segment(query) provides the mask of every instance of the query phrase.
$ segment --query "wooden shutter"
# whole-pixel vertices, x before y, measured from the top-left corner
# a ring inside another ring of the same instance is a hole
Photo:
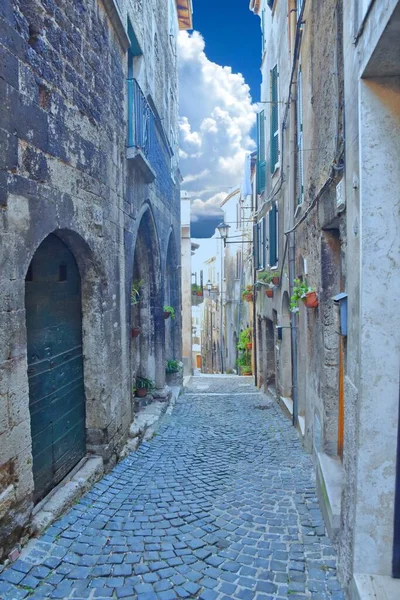
[[[263,109],[257,116],[257,145],[258,149],[257,170],[257,193],[260,194],[265,190],[266,169],[265,150],[265,114]]]
[[[274,173],[279,157],[279,133],[278,110],[278,78],[277,65],[270,71],[270,95],[271,107],[270,112],[271,116],[270,137],[270,167],[271,173]]]
[[[269,265],[274,267],[277,263],[278,258],[277,251],[277,238],[278,234],[277,229],[277,208],[275,203],[274,203],[269,213]]]
[[[253,244],[254,264],[256,269],[260,268],[259,267],[259,262],[258,241],[258,225],[257,223],[253,225]]]

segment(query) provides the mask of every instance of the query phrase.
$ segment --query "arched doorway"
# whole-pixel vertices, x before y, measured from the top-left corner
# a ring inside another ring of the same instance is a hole
[[[55,234],[50,234],[39,246],[29,266],[25,283],[25,294],[29,396],[32,442],[34,489],[34,502],[40,501],[77,463],[84,455],[86,450],[84,381],[83,375],[81,283],[80,275],[74,256],[63,242]]]
[[[179,265],[174,235],[172,230],[169,239],[166,257],[166,263],[164,271],[165,275],[164,280],[164,305],[168,305],[173,307],[177,317],[180,309]],[[179,329],[177,326],[178,320],[174,320],[170,318],[165,321],[165,350],[166,360],[181,360],[181,355],[179,341]]]
[[[163,300],[161,290],[161,269],[156,230],[150,209],[148,206],[142,214],[135,244],[132,280],[132,289],[139,287],[140,291],[135,301],[131,301],[131,328],[137,327],[141,330],[138,337],[132,338],[131,353],[131,363],[133,382],[134,384],[136,376],[146,377],[154,382],[156,389],[161,390],[165,385],[165,371],[164,338],[165,324],[163,316]]]
[[[279,345],[279,391],[281,396],[292,398],[292,370],[291,347],[290,311],[290,302],[288,293],[284,292],[282,300],[282,319],[281,323],[282,327],[282,339]]]

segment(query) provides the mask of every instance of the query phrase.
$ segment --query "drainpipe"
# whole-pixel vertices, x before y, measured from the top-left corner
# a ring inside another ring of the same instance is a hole
[[[290,16],[291,46],[293,65],[293,76],[291,84],[290,97],[289,161],[289,229],[291,230],[294,225],[294,212],[296,197],[296,167],[297,163],[296,156],[296,91],[295,62],[297,61],[296,42],[297,15],[296,4],[296,0],[291,0],[290,7]],[[297,356],[298,352],[297,347],[297,317],[296,313],[291,312],[290,324],[291,332],[292,386],[293,414],[293,424],[296,428],[298,421],[298,381]],[[295,231],[291,231],[289,235],[289,287],[291,297],[293,295],[294,281],[296,275],[295,264]]]

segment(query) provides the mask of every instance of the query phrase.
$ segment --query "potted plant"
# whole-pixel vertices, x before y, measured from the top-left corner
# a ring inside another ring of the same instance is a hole
[[[135,305],[139,303],[140,299],[140,294],[144,284],[144,280],[133,280],[131,288],[131,305]]]
[[[272,281],[273,285],[278,286],[280,282],[280,271],[276,269],[276,270],[271,271],[272,277]]]
[[[166,374],[171,374],[179,372],[180,366],[178,361],[176,360],[168,360],[166,363]]]
[[[304,303],[307,308],[317,308],[319,303],[316,291],[312,289],[310,289],[306,294],[306,296],[304,300]]]
[[[196,284],[192,284],[191,288],[192,292],[193,295],[202,296],[203,296],[203,290],[201,286]]]
[[[245,290],[242,291],[242,299],[247,302],[252,302],[254,298],[254,294],[252,285],[247,285]]]
[[[290,308],[291,312],[299,312],[298,304],[301,299],[304,303],[307,308],[316,308],[318,305],[318,301],[316,292],[315,288],[309,287],[306,282],[299,279],[295,279],[294,282],[293,295],[292,293],[290,304]]]
[[[173,307],[167,305],[163,307],[163,313],[164,319],[168,319],[171,315],[171,319],[175,319],[175,311]]]
[[[138,376],[136,379],[136,384],[135,388],[136,390],[135,392],[137,397],[144,397],[148,394],[149,394],[151,390],[153,390],[155,386],[153,381],[145,377]]]
[[[273,288],[267,288],[265,291],[266,296],[270,298],[274,297],[273,296]]]
[[[246,344],[246,348],[249,350],[253,349],[252,348],[252,342],[249,342]]]
[[[276,269],[265,271],[258,273],[257,278],[258,281],[263,283],[266,284],[279,285],[280,279],[280,271]]]
[[[241,331],[239,335],[239,342],[238,340],[237,348],[241,351],[243,351],[248,350],[247,345],[252,343],[252,328],[248,327]]]
[[[132,327],[131,334],[132,334],[132,338],[135,338],[139,336],[141,332],[141,328],[136,326],[134,327]]]

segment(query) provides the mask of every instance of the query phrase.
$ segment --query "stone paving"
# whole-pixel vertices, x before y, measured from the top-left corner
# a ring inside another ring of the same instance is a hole
[[[164,600],[195,598],[203,600],[304,600],[344,600],[336,575],[336,557],[326,533],[316,496],[311,459],[302,449],[297,433],[271,400],[257,391],[246,377],[194,377],[170,416],[165,417],[155,437],[121,462],[64,516],[49,528],[25,555],[0,575],[0,599],[9,600],[50,598]]]

